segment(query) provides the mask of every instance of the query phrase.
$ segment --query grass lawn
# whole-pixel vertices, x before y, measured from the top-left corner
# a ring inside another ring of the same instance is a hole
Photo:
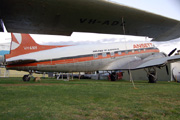
[[[52,79],[44,79],[40,82],[23,82],[21,78],[0,78],[0,120],[61,120],[65,119],[72,120],[108,120],[131,119],[141,119],[180,120],[180,83],[168,82],[163,82],[159,81],[154,84],[147,83],[147,81],[135,81],[135,84],[138,89],[134,89],[132,85],[129,81],[117,81],[113,82],[102,80],[99,81],[95,80],[85,80],[63,81]]]

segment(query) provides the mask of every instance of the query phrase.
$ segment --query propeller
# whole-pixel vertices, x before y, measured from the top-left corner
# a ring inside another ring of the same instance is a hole
[[[168,55],[169,56],[170,56],[178,49],[176,48],[172,50]]]
[[[170,56],[178,49],[176,48],[172,50],[168,55],[169,56]],[[169,74],[169,69],[166,63],[166,70],[168,76]]]

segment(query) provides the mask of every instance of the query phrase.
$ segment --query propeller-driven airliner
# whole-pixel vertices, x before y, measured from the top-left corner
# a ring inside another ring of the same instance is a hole
[[[31,73],[34,71],[49,72],[74,72],[97,71],[109,71],[128,70],[145,69],[147,73],[153,77],[155,83],[156,77],[156,68],[164,67],[168,62],[172,62],[176,61],[180,59],[180,55],[172,56],[170,55],[176,50],[173,50],[168,56],[164,53],[160,52],[158,48],[156,48],[154,44],[150,42],[141,42],[119,43],[88,45],[41,45],[37,44],[29,34],[12,33],[12,38],[10,54],[5,55],[5,61],[3,61],[7,69],[19,70],[28,71]],[[29,80],[29,74],[23,77],[24,81]],[[111,79],[114,80],[113,73]],[[145,68],[153,68],[151,69],[147,69]]]

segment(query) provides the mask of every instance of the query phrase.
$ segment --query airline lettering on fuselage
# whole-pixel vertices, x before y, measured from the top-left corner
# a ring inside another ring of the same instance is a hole
[[[109,49],[99,50],[93,50],[93,52],[103,52],[116,51],[120,49],[118,48],[111,48],[113,49]]]
[[[27,46],[23,48],[25,49],[23,50],[37,50],[37,46]]]
[[[145,48],[153,47],[153,44],[151,43],[144,43],[140,44],[134,44],[133,47],[134,49]]]

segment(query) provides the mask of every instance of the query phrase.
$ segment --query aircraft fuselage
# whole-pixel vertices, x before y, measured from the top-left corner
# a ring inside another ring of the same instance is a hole
[[[133,42],[129,43],[118,43],[108,44],[86,45],[82,45],[72,46],[62,47],[45,50],[30,53],[12,57],[6,60],[9,61],[13,61],[27,59],[33,59],[37,61],[30,63],[15,64],[13,65],[6,65],[7,69],[12,69],[28,71],[31,70],[44,71],[65,72],[74,72],[87,71],[108,70],[112,70],[110,66],[114,61],[118,61],[118,65],[121,66],[128,63],[129,61],[130,63],[132,59],[139,59],[139,58],[143,59],[155,53],[159,52],[159,51],[152,43],[148,42]],[[24,49],[38,49],[36,46],[29,46],[29,48],[28,47],[24,47]]]

